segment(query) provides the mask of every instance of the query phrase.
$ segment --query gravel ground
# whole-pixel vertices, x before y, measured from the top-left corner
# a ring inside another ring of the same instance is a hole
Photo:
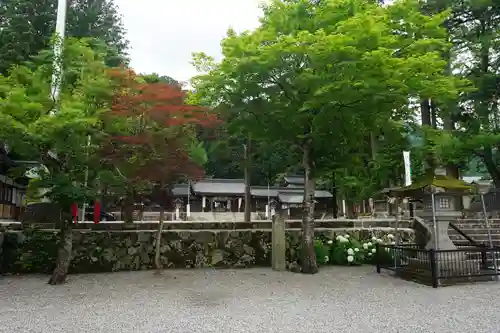
[[[161,276],[154,276],[152,271],[71,276],[67,285],[53,287],[45,284],[47,277],[32,276],[18,277],[0,277],[0,332],[13,333],[101,332],[106,333],[151,332],[186,333],[204,332],[231,333],[245,332],[316,333],[338,332],[439,333],[457,332],[478,333],[500,333],[500,283],[490,283],[434,289],[375,273],[373,267],[348,268],[338,267],[324,269],[315,276],[274,272],[268,269],[230,270],[168,270]]]

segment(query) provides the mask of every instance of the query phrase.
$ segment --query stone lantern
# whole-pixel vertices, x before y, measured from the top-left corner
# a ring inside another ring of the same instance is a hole
[[[180,213],[182,206],[183,202],[182,199],[178,198],[174,200],[175,210],[175,220],[180,220]]]
[[[426,249],[430,249],[449,250],[456,249],[456,247],[449,237],[448,232],[450,222],[454,221],[461,217],[462,213],[459,206],[457,208],[457,197],[464,195],[453,191],[447,190],[441,187],[433,187],[430,189],[433,193],[428,194],[422,198],[423,205],[423,209],[418,216],[429,222],[426,223],[431,235],[431,239],[426,245]],[[432,226],[435,220],[436,227]],[[434,208],[432,202],[434,199]]]
[[[270,215],[271,219],[275,214],[276,216],[276,208],[278,207],[278,203],[275,199],[271,199],[269,203],[270,209]]]
[[[470,192],[472,186],[460,180],[449,177],[445,175],[435,175],[432,177],[427,177],[409,186],[392,190],[393,195],[402,198],[407,198],[418,199],[423,202],[423,210],[416,213],[417,216],[425,221],[424,226],[428,231],[431,236],[431,240],[425,245],[425,249],[446,250],[456,249],[448,234],[449,223],[461,217],[462,213],[460,209],[457,205],[457,198],[461,198],[465,193]]]

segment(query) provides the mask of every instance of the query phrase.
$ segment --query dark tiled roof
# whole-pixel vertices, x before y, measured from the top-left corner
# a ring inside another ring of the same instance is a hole
[[[295,187],[291,188],[287,187],[283,188],[271,187],[269,189],[269,197],[279,197],[280,194],[290,194],[303,196],[304,189],[299,187]],[[268,197],[268,188],[264,186],[252,186],[251,191],[251,195],[255,197]],[[315,190],[315,198],[329,198],[333,197],[331,193],[327,191],[323,190]]]
[[[204,179],[199,181],[191,183],[192,190],[195,194],[202,195],[235,195],[242,196],[244,195],[245,187],[244,180],[240,179]],[[287,187],[285,188],[261,186],[251,186],[251,195],[254,197],[266,198],[265,197],[279,198],[281,194],[297,196],[301,197],[300,202],[302,202],[303,192],[304,191],[303,187]],[[188,184],[177,184],[172,190],[174,196],[187,196],[188,190]],[[330,192],[323,190],[315,190],[315,198],[329,198],[333,197]]]
[[[264,186],[252,186],[251,189],[251,195],[254,197],[272,197],[276,198],[278,195],[278,188],[274,187],[270,187],[268,193],[268,187]]]
[[[279,191],[278,196],[279,201],[283,203],[294,204],[302,203],[303,201],[303,195],[304,197],[303,189],[297,190],[290,190],[289,189],[285,190]],[[316,190],[315,193],[315,198],[319,199],[332,198],[333,196],[330,192],[323,190]]]
[[[193,183],[192,187],[194,192],[198,194],[206,194],[225,195],[223,194],[232,195],[244,195],[245,186],[243,179],[206,179]]]
[[[292,193],[288,192],[290,193],[279,193],[278,198],[279,201],[283,203],[290,204],[299,204],[303,202],[303,194],[299,193]]]
[[[172,192],[173,196],[187,196],[190,190],[190,188],[188,184],[177,184],[172,188]]]
[[[295,175],[288,175],[290,176],[285,176],[284,179],[287,184],[302,185],[304,185],[305,181],[303,176]]]

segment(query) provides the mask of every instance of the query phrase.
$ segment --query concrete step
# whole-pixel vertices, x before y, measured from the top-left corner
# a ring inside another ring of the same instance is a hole
[[[486,228],[460,228],[461,231],[467,234],[468,233],[479,233],[488,232],[488,228],[484,227]],[[494,234],[500,234],[500,228],[489,228],[490,232]],[[448,228],[448,232],[453,233],[457,233],[459,232],[452,228]]]
[[[475,241],[480,243],[489,242],[489,238],[488,235],[468,235],[469,237]],[[465,244],[469,244],[469,241],[461,236],[462,235],[449,235],[450,240],[459,242],[463,242]],[[500,242],[500,237],[491,236],[491,241],[495,243],[496,243]]]
[[[461,229],[478,229],[487,228],[487,226],[485,222],[481,222],[483,223],[472,223],[466,224],[452,223],[456,226]],[[490,228],[495,229],[500,229],[500,223],[490,223]]]

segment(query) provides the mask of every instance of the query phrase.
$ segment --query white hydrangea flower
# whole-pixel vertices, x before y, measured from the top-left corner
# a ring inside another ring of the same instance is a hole
[[[392,240],[391,245],[395,245],[397,243],[393,241]]]
[[[392,234],[388,234],[387,237],[389,239],[393,239],[394,237],[394,235]]]
[[[339,241],[341,242],[339,243],[347,243],[349,240],[347,238],[343,237],[341,237]]]
[[[359,248],[354,248],[354,252],[359,252]]]
[[[353,262],[354,258],[353,256],[349,255],[348,257],[347,255],[347,261],[350,262],[348,263]]]
[[[347,254],[351,256],[354,255],[354,252],[352,248],[348,248],[350,249],[347,249]]]
[[[368,256],[372,256],[372,253],[370,252],[369,251]]]
[[[324,259],[325,262],[328,262],[329,261],[329,257],[327,256],[325,256]]]
[[[348,235],[347,233],[344,237],[347,239],[351,238],[350,237],[349,233]]]
[[[333,244],[333,242],[334,241],[330,240],[326,243],[331,244]]]
[[[368,243],[363,243],[363,247],[365,250],[368,249]]]
[[[384,243],[383,242],[382,239],[377,239],[376,242],[380,244]]]
[[[372,253],[376,253],[376,249],[374,247],[371,251]]]
[[[372,239],[373,242],[376,242],[377,241],[377,237],[373,236]]]
[[[340,235],[339,234],[336,238],[337,241],[341,241],[339,240],[343,237]]]
[[[372,242],[369,242],[367,243],[368,247],[369,247],[373,246]]]

